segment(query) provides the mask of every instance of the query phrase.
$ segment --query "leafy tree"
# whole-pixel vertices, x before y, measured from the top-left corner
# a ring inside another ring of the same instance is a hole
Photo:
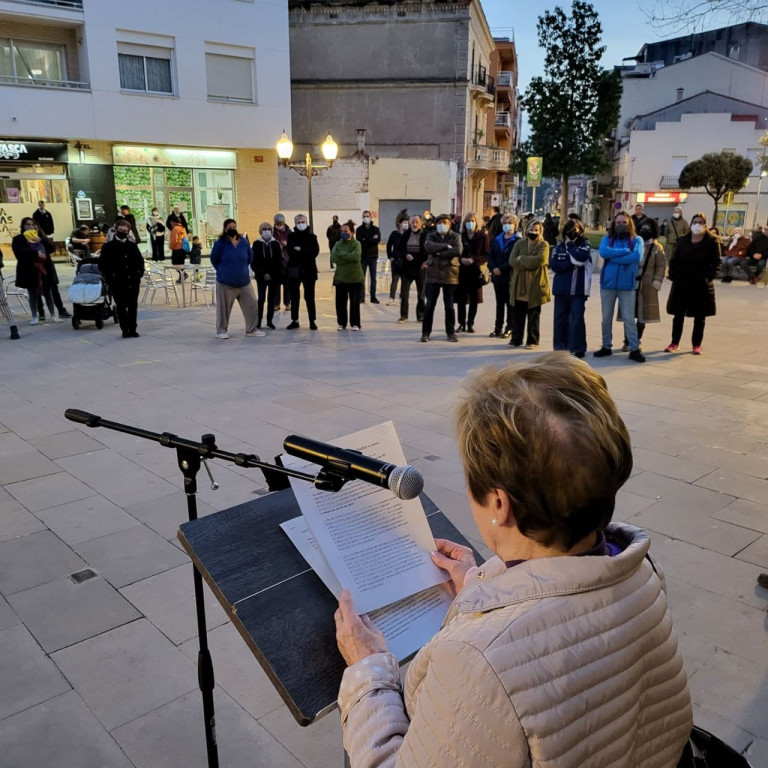
[[[619,74],[601,68],[599,63],[606,46],[601,45],[602,28],[595,8],[584,0],[574,0],[569,14],[559,7],[540,15],[537,26],[539,47],[545,50],[544,76],[533,78],[521,101],[529,119],[530,137],[523,149],[526,154],[543,157],[544,175],[562,177],[562,211],[566,207],[569,177],[578,174],[593,174],[606,171],[612,163],[606,149],[606,138],[618,120],[622,86]]]
[[[719,202],[728,192],[737,192],[745,186],[753,167],[752,162],[743,156],[725,152],[718,153],[707,153],[699,159],[687,164],[681,171],[678,182],[681,189],[704,188],[706,192],[714,201],[713,225],[717,219]]]

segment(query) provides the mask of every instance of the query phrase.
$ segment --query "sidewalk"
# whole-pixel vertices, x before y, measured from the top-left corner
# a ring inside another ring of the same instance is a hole
[[[409,460],[425,473],[427,494],[480,547],[467,505],[450,415],[462,378],[470,368],[532,357],[490,337],[493,297],[488,289],[472,336],[462,335],[460,344],[444,344],[440,308],[430,344],[419,344],[420,328],[414,321],[399,326],[397,307],[364,304],[362,333],[337,332],[327,272],[318,285],[319,332],[309,332],[303,307],[300,331],[288,332],[285,311],[266,338],[245,338],[238,308],[234,308],[230,341],[214,339],[214,309],[155,306],[139,312],[140,339],[121,339],[117,326],[28,325],[28,315],[20,315],[21,341],[0,340],[0,745],[3,768],[201,768],[207,764],[195,664],[197,651],[191,568],[174,535],[187,510],[173,451],[115,432],[81,428],[63,418],[65,408],[81,408],[114,420],[194,438],[213,431],[221,448],[274,457],[286,435],[296,431],[324,441],[392,418]],[[756,768],[768,766],[767,592],[755,586],[757,574],[768,569],[768,290],[739,283],[717,284],[718,316],[708,321],[703,356],[664,354],[671,321],[648,326],[643,346],[649,362],[639,366],[619,354],[592,363],[605,377],[632,434],[636,470],[620,495],[615,517],[653,531],[652,551],[666,572],[670,600],[694,699],[696,722],[747,754]],[[216,706],[221,765],[324,768],[343,764],[337,713],[305,729],[298,727],[215,599],[207,591],[210,646],[216,673]],[[201,515],[241,503],[265,488],[259,472],[213,464],[220,490],[213,492],[201,474]],[[587,302],[590,350],[599,347],[599,296]],[[542,351],[550,347],[552,306],[542,311]],[[88,567],[97,575],[76,585],[68,576]],[[72,270],[59,266],[64,283]]]

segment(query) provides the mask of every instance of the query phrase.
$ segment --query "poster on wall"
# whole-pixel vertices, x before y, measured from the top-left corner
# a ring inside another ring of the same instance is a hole
[[[715,225],[721,234],[731,236],[735,228],[740,228],[744,229],[746,217],[746,206],[741,206],[738,208],[734,207],[719,210]]]
[[[80,221],[93,221],[93,207],[91,198],[78,198],[75,200],[76,218]]]
[[[20,203],[20,189],[15,187],[7,187],[5,191],[6,193],[6,203]]]

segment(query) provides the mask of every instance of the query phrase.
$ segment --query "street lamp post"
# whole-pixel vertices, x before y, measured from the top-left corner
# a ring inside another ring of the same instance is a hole
[[[314,232],[313,219],[312,177],[319,175],[321,171],[332,166],[337,157],[338,151],[338,146],[329,132],[321,148],[322,154],[327,164],[319,164],[314,162],[309,152],[306,152],[304,163],[289,163],[293,150],[293,144],[284,130],[276,146],[277,153],[283,167],[291,168],[299,174],[307,178],[308,188],[308,216],[310,231]]]

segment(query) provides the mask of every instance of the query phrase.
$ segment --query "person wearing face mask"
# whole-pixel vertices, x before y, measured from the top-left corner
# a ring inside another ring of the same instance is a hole
[[[639,363],[645,362],[645,358],[640,351],[637,330],[634,320],[638,266],[643,258],[644,244],[642,238],[636,235],[633,220],[625,211],[620,211],[614,217],[607,235],[602,238],[599,249],[603,262],[600,278],[602,320],[602,347],[593,354],[598,358],[612,355],[612,328],[614,308],[618,302],[623,319],[625,336],[628,341],[629,359]]]
[[[187,234],[186,230],[180,220],[176,216],[171,216],[171,226],[169,246],[171,250],[171,261],[173,265],[181,266],[185,264],[186,253],[183,247],[183,242]],[[181,283],[181,275],[177,281]]]
[[[141,279],[145,270],[144,260],[137,244],[130,239],[131,230],[129,222],[120,219],[115,225],[115,235],[113,239],[102,246],[99,259],[99,268],[113,298],[123,338],[138,338],[137,325],[137,308]]]
[[[543,235],[544,239],[548,244],[550,248],[550,252],[558,245],[558,224],[552,217],[551,213],[547,212],[544,219],[543,226]]]
[[[481,265],[486,264],[489,247],[488,237],[485,231],[478,231],[478,220],[474,213],[469,212],[465,216],[462,223],[462,255],[460,259],[459,276],[458,284],[455,296],[458,307],[458,316],[459,326],[457,330],[461,332],[474,333],[474,323],[477,311],[478,303],[482,301]]]
[[[448,341],[459,342],[455,330],[454,296],[459,276],[459,262],[462,252],[461,236],[451,230],[451,217],[445,213],[436,218],[436,229],[426,235],[425,246],[427,261],[421,266],[426,272],[426,304],[423,317],[421,342],[429,342],[431,333],[435,309],[438,298],[442,290],[445,315],[445,328]]]
[[[750,284],[755,285],[758,283],[760,275],[764,272],[768,258],[768,234],[765,229],[757,229],[753,233],[751,242],[748,247],[744,260],[741,266],[748,278]]]
[[[415,283],[417,294],[416,317],[418,323],[423,321],[425,306],[426,274],[425,266],[427,261],[427,254],[425,246],[428,233],[423,224],[422,216],[416,214],[410,218],[397,244],[397,260],[400,265],[401,276],[400,305],[400,316],[397,323],[403,324],[407,322],[409,315],[409,302],[411,286]]]
[[[387,257],[390,263],[390,271],[391,275],[390,286],[390,295],[386,306],[394,306],[397,289],[400,279],[402,268],[398,255],[398,244],[403,233],[409,230],[409,220],[407,214],[407,210],[403,209],[396,218],[395,228],[390,234],[386,246]]]
[[[636,284],[635,316],[639,348],[647,323],[656,323],[661,322],[659,304],[659,292],[661,288],[666,270],[666,258],[664,250],[658,240],[659,233],[658,226],[655,220],[646,217],[638,233],[643,240],[644,246],[643,256],[638,268]],[[629,351],[628,341],[625,336],[622,351]],[[617,320],[623,321],[620,305]]]
[[[214,244],[210,254],[210,261],[216,272],[216,339],[229,339],[228,327],[233,304],[237,301],[243,314],[246,325],[246,336],[267,336],[264,332],[258,328],[258,305],[249,272],[253,257],[253,251],[247,238],[238,232],[236,220],[226,219],[223,225],[223,231]]]
[[[378,249],[381,239],[380,229],[372,223],[372,216],[370,211],[364,211],[362,221],[355,234],[357,240],[361,243],[362,253],[362,263],[363,273],[369,272],[370,292],[370,301],[374,304],[380,303],[376,296],[377,265],[378,259]],[[365,290],[360,301],[365,304]]]
[[[338,215],[332,215],[332,222],[326,230],[326,236],[329,248],[329,252],[333,250],[333,246],[340,240],[341,226]]]
[[[165,258],[164,252],[165,232],[166,228],[157,208],[153,208],[151,214],[148,218],[146,224],[146,228],[149,234],[152,250],[152,261],[163,261]]]
[[[354,236],[355,228],[354,223],[350,221],[341,226],[340,239],[335,245],[331,253],[331,261],[335,268],[334,276],[335,294],[335,305],[339,332],[346,329],[348,320],[352,331],[360,331],[361,327],[360,312],[361,295],[364,285],[364,275],[361,264],[362,245]]]
[[[549,246],[543,237],[543,228],[541,222],[533,218],[526,229],[526,237],[519,240],[512,249],[509,262],[512,270],[510,284],[510,303],[512,307],[512,336],[508,345],[515,347],[522,346],[527,323],[526,349],[537,349],[540,339],[540,320],[541,306],[551,301],[551,292],[548,269]]]
[[[288,261],[287,266],[290,295],[291,323],[287,326],[287,330],[294,330],[299,328],[299,309],[302,289],[307,310],[310,330],[317,330],[316,320],[315,287],[318,276],[316,260],[319,250],[317,238],[309,229],[306,216],[300,214],[295,217],[295,230],[288,235],[287,242]]]
[[[665,236],[666,238],[666,256],[668,261],[672,258],[678,239],[686,235],[690,232],[690,227],[688,222],[683,216],[682,210],[679,206],[674,208],[673,215],[668,224]]]
[[[505,214],[501,221],[501,234],[492,240],[488,261],[495,297],[496,307],[494,331],[490,333],[490,337],[501,338],[509,338],[512,333],[512,308],[509,302],[511,267],[509,261],[513,247],[519,238],[517,231],[517,217],[512,214]]]
[[[716,315],[714,279],[720,264],[720,241],[710,233],[704,213],[696,213],[691,220],[690,233],[679,239],[673,256],[669,263],[669,278],[672,284],[667,303],[667,313],[673,316],[672,339],[665,352],[678,351],[686,316],[693,318],[692,349],[694,355],[703,354],[702,344],[706,317]]]
[[[725,283],[729,283],[733,281],[733,272],[735,267],[741,266],[745,259],[751,242],[750,238],[744,236],[743,229],[739,227],[733,229],[731,237],[726,245],[726,249],[723,255],[723,273],[721,281]]]
[[[562,241],[557,244],[549,259],[549,266],[554,274],[552,289],[554,300],[553,350],[567,350],[576,357],[581,358],[585,356],[587,345],[585,321],[585,306],[590,294],[592,274],[591,248],[585,236],[582,222],[569,219],[563,227]]]
[[[46,238],[32,217],[24,217],[21,222],[21,232],[12,239],[12,250],[17,260],[16,277],[16,287],[27,290],[31,316],[30,325],[38,324],[39,306],[39,298],[43,296],[53,322],[61,322],[51,294],[52,278],[48,265],[49,254],[54,248],[53,242]]]
[[[289,258],[287,248],[287,239],[292,230],[287,224],[283,214],[278,213],[273,216],[273,238],[278,241],[281,247],[283,256],[283,267],[282,274],[284,307],[285,311],[290,311],[291,306],[290,297],[290,290],[288,282],[288,272],[287,267]],[[280,298],[279,291],[274,309],[275,312],[280,311]]]
[[[274,238],[272,224],[265,222],[260,225],[260,237],[252,244],[253,256],[252,269],[257,283],[258,307],[257,329],[261,328],[264,313],[265,301],[267,308],[267,327],[272,330],[276,329],[273,320],[275,303],[279,301],[279,295],[283,265],[282,252],[280,245]]]

